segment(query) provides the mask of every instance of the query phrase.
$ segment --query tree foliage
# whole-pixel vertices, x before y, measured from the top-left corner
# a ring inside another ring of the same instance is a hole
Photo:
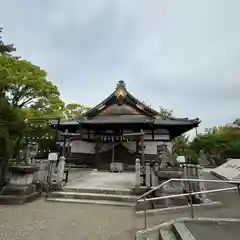
[[[72,103],[71,104],[67,104],[65,108],[65,112],[64,110],[65,115],[68,119],[72,119],[77,118],[81,116],[87,111],[90,109],[90,108],[80,104]]]
[[[89,108],[79,104],[70,104],[66,105],[61,99],[57,86],[47,79],[47,75],[44,70],[28,61],[12,56],[12,52],[15,51],[13,44],[5,44],[1,38],[2,28],[0,28],[0,144],[0,157],[13,157],[17,155],[15,153],[31,139],[39,143],[41,149],[48,149],[52,146],[54,136],[57,133],[46,124],[50,119],[59,118],[64,119],[68,114],[72,117],[80,115]]]
[[[4,55],[11,56],[11,53],[16,50],[13,44],[4,44],[2,37],[3,28],[1,26],[0,29],[0,55]]]
[[[163,119],[168,119],[169,117],[173,117],[173,111],[162,107],[161,106],[158,114],[159,118],[160,117]]]
[[[57,88],[51,81],[47,80],[46,76],[46,72],[40,69],[39,67],[32,64],[28,61],[10,58],[5,56],[0,56],[0,72],[2,81],[4,81],[5,85],[5,95],[12,106],[20,108],[25,107],[34,107],[38,104],[41,104],[41,107],[47,105],[50,101],[58,99],[60,94]]]

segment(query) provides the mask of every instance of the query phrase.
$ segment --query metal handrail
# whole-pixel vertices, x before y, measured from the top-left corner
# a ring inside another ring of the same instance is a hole
[[[185,196],[189,196],[190,203],[191,207],[191,215],[193,219],[194,217],[193,201],[192,196],[194,195],[207,193],[220,192],[226,191],[235,190],[237,189],[240,196],[240,182],[238,181],[220,180],[216,180],[196,179],[186,179],[176,178],[172,178],[162,183],[156,187],[150,190],[139,197],[137,199],[137,203],[139,202],[143,202],[145,203],[144,216],[144,224],[146,229],[147,227],[147,205],[146,203],[150,201],[165,199],[174,198]],[[165,196],[150,198],[146,198],[146,196],[160,188],[169,183],[174,181],[177,182],[203,182],[222,183],[235,184],[238,186],[236,187],[217,189],[207,190],[195,192],[191,192],[179,194]]]
[[[183,196],[189,196],[190,202],[191,216],[194,220],[194,205],[192,201],[192,196],[195,195],[203,193],[208,193],[221,192],[234,190],[238,190],[238,193],[240,196],[239,185],[236,187],[227,188],[217,189],[209,190],[190,193],[179,194],[175,195],[164,196],[156,198],[150,198],[148,199],[144,198],[144,200],[140,199],[139,202],[146,201],[150,201],[162,199],[175,198]],[[145,212],[144,216],[145,230],[147,227],[147,218],[146,209],[145,207],[144,214]],[[159,229],[162,225],[162,224],[158,226],[153,230],[158,232],[156,233],[159,234]],[[138,235],[136,239],[142,239],[140,235],[142,234]]]
[[[205,182],[220,183],[224,183],[240,185],[240,181],[221,180],[214,180],[198,179],[186,179],[176,178],[172,178],[162,183],[156,187],[155,187],[147,192],[143,194],[137,198],[137,201],[143,198],[146,198],[146,196],[162,187],[168,183],[173,182],[171,181],[180,182]]]
[[[202,191],[185,193],[172,195],[158,197],[154,198],[150,198],[138,199],[137,202],[143,202],[145,203],[144,216],[144,222],[145,230],[147,227],[147,208],[146,202],[150,201],[173,198],[176,198],[184,196],[188,196],[189,198],[190,204],[191,216],[194,220],[194,209],[192,196],[194,195],[206,193],[223,192],[225,191],[238,190],[238,194],[240,195],[239,181],[236,187],[226,188],[219,189],[215,189]],[[234,183],[236,183],[235,180]]]
[[[237,187],[232,187],[230,188],[226,188],[216,189],[201,191],[193,192],[189,193],[185,193],[172,195],[163,196],[151,198],[139,199],[138,202],[145,202],[157,200],[165,199],[182,197],[183,196],[196,195],[204,193],[208,193],[221,192],[233,190],[237,190],[239,188]]]

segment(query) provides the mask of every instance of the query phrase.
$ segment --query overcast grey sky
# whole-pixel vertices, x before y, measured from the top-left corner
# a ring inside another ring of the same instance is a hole
[[[239,105],[240,101],[240,26],[240,0],[86,0],[0,0],[0,23],[4,28],[4,38],[5,42],[16,44],[18,55],[40,66],[48,72],[48,76],[58,87],[61,93],[62,99],[68,103],[75,102],[93,106],[98,103],[114,90],[117,80],[123,79],[129,91],[138,98],[157,109],[161,106],[172,109],[177,117],[198,117],[203,120],[200,129],[230,122],[240,115]]]

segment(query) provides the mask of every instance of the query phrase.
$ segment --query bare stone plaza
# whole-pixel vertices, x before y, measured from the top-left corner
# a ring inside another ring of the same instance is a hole
[[[137,216],[133,207],[123,207],[107,206],[99,204],[60,203],[47,201],[42,197],[42,198],[33,202],[18,206],[0,206],[0,239],[20,240],[45,239],[59,240],[68,239],[78,239],[95,240],[112,239],[116,240],[125,239],[127,240],[134,239],[136,231],[144,227],[144,221],[143,216]],[[131,173],[100,173],[93,171],[87,171],[81,174],[81,170],[73,169],[69,177],[69,185],[65,188],[79,187],[90,188],[92,187],[101,189],[103,188],[112,189],[112,180],[111,178],[114,174],[119,183],[118,190],[129,189],[133,181]],[[196,218],[230,218],[235,219],[240,217],[240,212],[239,197],[236,191],[209,195],[211,199],[222,202],[222,206],[199,208],[195,208]],[[157,215],[148,215],[148,227],[152,227],[163,222],[185,217],[190,218],[190,213],[189,209],[176,210],[178,211],[163,212]],[[211,189],[227,187],[229,184],[208,184],[206,188]],[[205,173],[206,179],[216,179],[209,173]],[[98,175],[99,182],[94,179]],[[218,238],[221,240],[226,238]]]

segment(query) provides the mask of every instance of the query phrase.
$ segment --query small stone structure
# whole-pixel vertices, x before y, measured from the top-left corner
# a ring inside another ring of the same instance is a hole
[[[150,163],[146,162],[145,169],[145,186],[148,188],[153,188],[166,181],[173,178],[184,179],[203,179],[203,166],[193,164],[185,163],[184,156],[177,157],[171,154],[163,144],[157,147],[157,159],[151,163],[151,167],[149,170],[149,164]],[[204,191],[205,187],[203,182],[196,182],[186,181],[177,181],[166,183],[163,187],[156,191],[155,196],[162,196],[171,195],[189,192],[193,192]],[[162,206],[178,205],[187,204],[187,197],[178,198],[168,199],[154,203],[155,205]],[[194,198],[193,203],[198,203],[208,201],[208,200],[205,194],[200,194]],[[178,160],[182,160],[179,162]]]
[[[39,169],[35,174],[34,177],[34,181],[39,181],[45,183],[47,182],[48,176],[49,165],[49,161],[44,159],[45,160],[42,160],[38,162],[36,162],[36,166],[40,168]]]
[[[113,172],[123,172],[123,163],[119,162],[111,162],[110,167],[110,171]]]
[[[135,175],[136,173],[135,180],[135,188],[140,188],[141,184],[141,170],[140,159],[137,158],[136,160],[135,167]]]
[[[9,171],[11,174],[10,181],[9,185],[3,187],[0,194],[0,203],[3,204],[22,204],[36,199],[41,193],[40,189],[39,191],[34,181],[34,175],[38,170],[39,168],[35,166],[31,165],[17,165],[9,167]]]
[[[50,166],[49,169],[49,174],[48,182],[54,189],[58,189],[62,188],[63,184],[64,176],[64,170],[66,157],[62,156],[58,158],[58,154],[56,153],[50,153],[48,158]]]

